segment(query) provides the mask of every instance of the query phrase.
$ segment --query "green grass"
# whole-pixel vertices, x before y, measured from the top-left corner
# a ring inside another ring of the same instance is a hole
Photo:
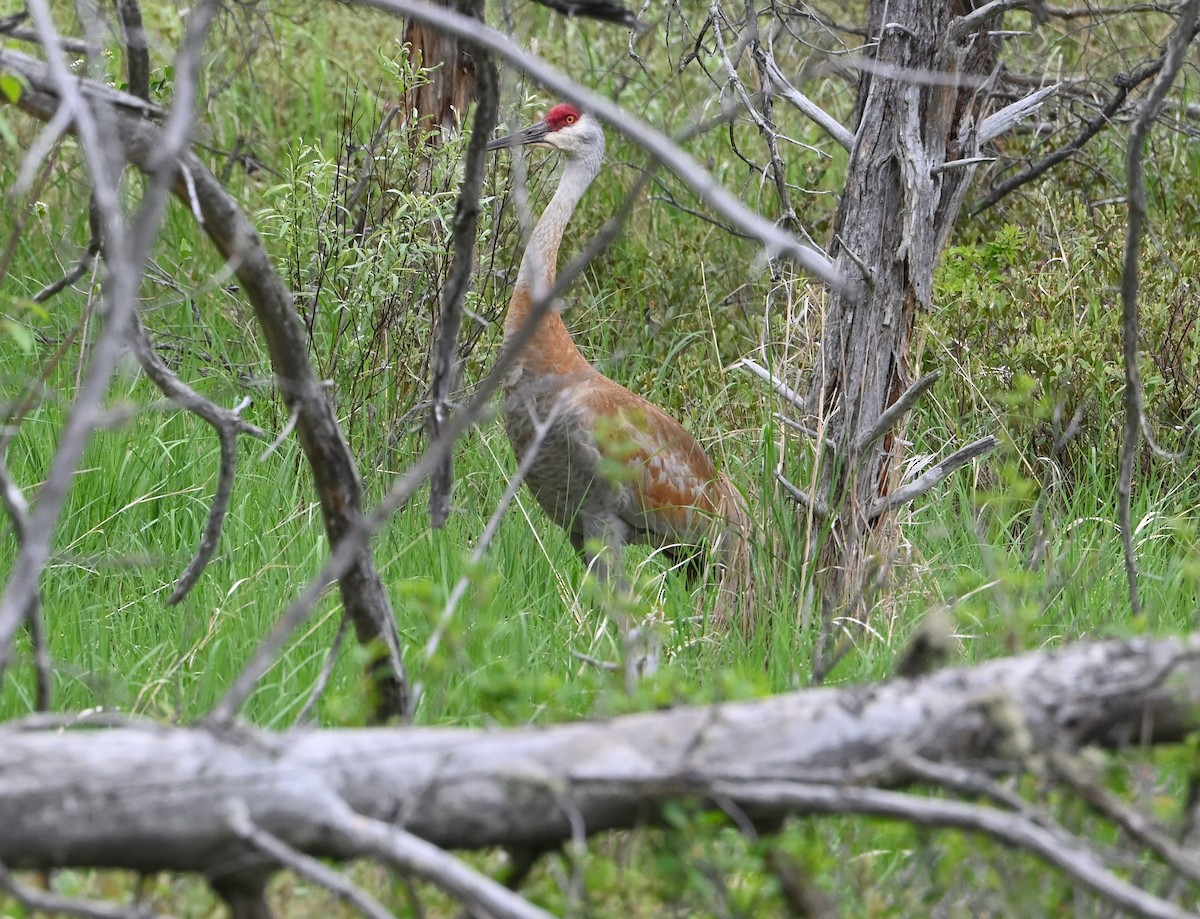
[[[748,376],[719,370],[765,337],[778,359],[805,354],[815,333],[806,320],[760,319],[772,281],[749,248],[655,197],[638,206],[628,232],[575,284],[566,318],[585,352],[609,374],[683,418],[748,495],[773,542],[758,558],[763,628],[750,639],[706,633],[690,620],[711,601],[644,551],[630,552],[638,612],[662,617],[667,653],[663,671],[629,700],[618,677],[593,668],[574,653],[614,660],[619,645],[564,537],[522,492],[482,564],[470,571],[467,561],[515,463],[498,421],[488,421],[458,444],[453,517],[443,531],[428,530],[423,493],[376,537],[373,550],[394,605],[412,679],[423,684],[418,723],[464,725],[550,723],[650,706],[763,694],[807,685],[812,644],[803,525],[771,484],[776,462],[798,483],[809,476],[810,451],[771,418],[778,408]],[[945,604],[955,619],[962,663],[1085,637],[1178,632],[1193,627],[1200,581],[1195,464],[1141,463],[1134,500],[1145,615],[1130,618],[1115,507],[1115,428],[1120,396],[1095,385],[1110,367],[1093,342],[1113,323],[1091,278],[1111,276],[1110,245],[1082,210],[1064,210],[1054,232],[1032,220],[1034,243],[1066,257],[1031,266],[1018,256],[1032,242],[998,233],[983,284],[966,249],[949,259],[920,363],[946,376],[910,422],[911,455],[938,454],[990,431],[1003,436],[1004,448],[901,514],[902,555],[869,632],[830,677],[835,684],[885,678],[926,609]],[[109,400],[141,407],[126,425],[96,435],[81,463],[42,583],[58,710],[103,706],[185,723],[201,717],[222,694],[281,611],[319,567],[328,549],[308,474],[293,438],[263,458],[264,445],[243,439],[235,495],[217,556],[189,598],[172,609],[163,603],[199,538],[216,476],[217,440],[200,421],[157,405],[157,394],[130,369],[115,384]],[[373,28],[346,29],[348,13],[295,11],[274,21],[278,35],[210,108],[206,133],[218,149],[245,136],[268,170],[251,177],[233,169],[227,180],[256,219],[313,328],[313,360],[329,378],[371,499],[376,501],[422,449],[407,414],[421,395],[438,278],[448,264],[444,233],[420,233],[453,208],[457,146],[440,155],[423,190],[402,185],[419,157],[401,139],[371,207],[385,229],[367,245],[337,248],[322,262],[337,201],[336,164],[348,137],[362,143],[407,72]],[[962,837],[870,821],[798,820],[774,844],[747,842],[717,818],[683,806],[669,816],[677,832],[647,831],[595,840],[583,872],[597,915],[712,915],[720,902],[748,915],[780,912],[778,883],[763,861],[775,844],[833,894],[847,916],[971,915],[1019,888],[1049,916],[1081,898],[1038,863]],[[72,262],[87,233],[79,159],[69,143],[41,195],[0,290],[0,313],[26,332],[0,339],[0,403],[16,398],[63,347],[42,399],[22,422],[5,459],[14,478],[32,495],[46,470],[79,370],[90,289],[81,284],[35,311],[25,299]],[[253,396],[246,418],[274,434],[286,423],[252,313],[237,293],[209,280],[221,267],[186,211],[173,203],[144,293],[146,318],[180,376],[226,406]],[[341,613],[331,593],[264,678],[244,712],[254,723],[280,729],[293,723],[324,661]],[[1037,289],[1053,292],[1038,307],[1085,303],[1078,329],[1065,322],[1042,351],[1004,352],[993,329],[1024,333],[1022,307]],[[317,712],[322,725],[361,724],[369,712],[359,650],[348,642]],[[1095,405],[1082,435],[1058,461],[1045,456],[1058,379],[1086,380]],[[613,142],[609,167],[586,199],[570,235],[580,241],[616,208],[642,158]],[[499,280],[519,241],[510,221],[480,237],[480,279],[470,307],[494,318],[506,298]],[[688,72],[656,87],[633,81],[621,99],[665,120],[697,87]],[[212,900],[192,882],[162,880],[150,897],[186,915],[211,915]],[[31,711],[34,679],[23,662],[0,690],[0,721]],[[722,136],[694,143],[734,189],[750,194],[758,181],[728,161]],[[826,222],[843,162],[803,166],[796,180],[825,184],[811,221]],[[326,895],[285,877],[275,892],[300,915],[331,914]],[[458,577],[471,585],[434,657],[422,651]],[[592,37],[583,69],[615,90],[615,44]],[[466,358],[468,381],[478,380],[499,349],[494,323]],[[61,874],[59,885],[98,896],[124,881],[90,872]],[[530,891],[551,909],[564,906],[553,863],[536,872]],[[406,894],[363,865],[355,876],[398,904]],[[483,226],[506,195],[504,168],[495,167]],[[1050,368],[1024,389],[1005,376],[1017,354],[1029,374]],[[1149,287],[1151,316],[1170,305],[1169,283]],[[1161,185],[1185,184],[1195,160],[1182,157]],[[1027,565],[1041,518],[1047,541],[1040,565]],[[0,570],[7,569],[16,545],[7,529],[0,537]],[[588,31],[553,19],[555,32],[582,42]],[[1001,287],[1016,290],[1006,312],[988,298]],[[0,185],[11,186],[15,162],[2,158]],[[449,912],[444,902],[421,891],[434,915]],[[1066,376],[1051,360],[1060,352],[1075,362]],[[972,871],[975,899],[955,900]],[[158,10],[151,20],[170,32],[172,17]],[[986,333],[962,317],[990,316]],[[690,198],[668,180],[667,190],[690,207]],[[26,142],[36,126],[13,121]]]

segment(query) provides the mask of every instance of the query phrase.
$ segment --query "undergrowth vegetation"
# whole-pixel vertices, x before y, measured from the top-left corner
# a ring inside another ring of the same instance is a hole
[[[775,487],[777,469],[799,484],[811,476],[811,446],[775,415],[788,410],[734,362],[750,354],[802,389],[821,317],[820,295],[764,262],[755,248],[692,213],[696,205],[674,180],[662,175],[621,236],[573,287],[565,317],[585,354],[608,374],[682,418],[749,497],[768,540],[758,555],[762,629],[750,639],[706,632],[699,621],[711,602],[651,554],[636,554],[636,615],[658,614],[667,638],[665,668],[629,699],[614,676],[588,662],[618,657],[618,643],[562,533],[522,494],[482,565],[466,562],[516,463],[494,418],[459,442],[451,523],[432,533],[420,499],[397,515],[374,544],[420,693],[418,724],[539,724],[683,702],[742,697],[806,686],[817,613],[807,563],[820,528]],[[1006,203],[1001,218],[966,219],[942,262],[933,314],[923,318],[914,370],[942,369],[942,380],[908,424],[910,471],[977,435],[998,433],[1004,447],[904,512],[891,585],[855,649],[831,675],[834,682],[883,679],[927,609],[949,610],[960,663],[1086,636],[1190,630],[1198,611],[1200,478],[1194,457],[1173,464],[1143,455],[1133,497],[1145,616],[1130,619],[1114,503],[1122,388],[1118,318],[1124,208],[1088,204],[1052,179]],[[420,454],[431,349],[465,141],[455,136],[436,146],[404,125],[392,105],[415,79],[388,19],[327,7],[270,13],[252,5],[224,24],[238,51],[212,65],[201,138],[216,171],[252,214],[290,287],[373,499]],[[243,440],[234,500],[217,558],[184,604],[162,605],[201,534],[215,477],[218,444],[204,424],[169,408],[131,364],[109,398],[129,419],[93,438],[63,515],[43,589],[58,708],[111,707],[171,721],[195,721],[213,704],[328,550],[307,473],[293,438],[272,447]],[[1037,862],[959,837],[870,821],[804,820],[771,842],[745,840],[722,819],[682,807],[667,814],[669,828],[596,841],[583,865],[552,861],[528,887],[549,909],[565,909],[563,873],[579,869],[595,915],[768,915],[782,912],[790,872],[818,879],[848,916],[1088,914],[1084,897]],[[73,263],[87,239],[87,192],[75,146],[67,139],[26,200],[15,200],[0,229],[15,244],[0,286],[0,401],[13,432],[6,465],[29,494],[42,480],[95,329],[99,276],[90,276],[40,307],[29,298]],[[142,294],[145,319],[173,370],[224,406],[253,397],[245,418],[275,434],[287,426],[252,315],[187,211],[173,203]],[[1193,282],[1200,257],[1195,204],[1168,212],[1197,174],[1195,151],[1160,157],[1155,240],[1145,248],[1142,351],[1153,424],[1166,444],[1182,446],[1200,411],[1200,342]],[[672,47],[645,72],[626,60],[622,38],[537,10],[520,28],[543,29],[540,51],[668,131],[706,87]],[[491,164],[463,342],[465,389],[477,382],[498,352],[500,318],[522,242],[507,158]],[[330,595],[261,683],[245,715],[272,728],[293,724],[335,639],[341,608]],[[568,237],[581,244],[619,205],[646,158],[610,135],[608,166],[581,206]],[[820,240],[830,224],[844,162],[818,151],[791,158],[789,179],[807,189],[798,218]],[[346,646],[316,714],[321,725],[360,725],[369,713],[359,650]],[[719,132],[690,145],[728,186],[769,211],[763,177],[733,155]],[[149,892],[189,916],[214,913],[209,895],[181,880]],[[21,665],[4,683],[0,719],[32,710],[32,669]],[[306,916],[341,910],[291,877],[275,893]],[[423,650],[459,577],[471,586],[435,654]],[[532,155],[528,210],[536,214],[552,187],[552,161]],[[550,102],[509,85],[507,113],[516,121]],[[147,3],[154,29],[177,35],[176,12]],[[10,189],[20,162],[9,141],[0,160],[0,185]],[[826,79],[826,105],[848,112],[848,89]],[[26,148],[38,126],[11,118],[15,145]],[[16,539],[0,533],[0,560],[7,569]],[[422,891],[430,914],[450,914],[449,905]],[[61,884],[102,885],[97,876],[69,874]],[[794,138],[816,142],[815,128],[797,120]],[[738,140],[754,155],[757,135],[739,127]],[[170,88],[170,72],[160,59],[155,86]],[[1027,908],[1003,906],[1019,890]]]

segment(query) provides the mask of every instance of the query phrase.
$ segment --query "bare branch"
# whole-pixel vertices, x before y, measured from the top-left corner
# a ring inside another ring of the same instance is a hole
[[[800,394],[788,386],[764,367],[750,358],[743,358],[733,365],[731,369],[744,368],[771,386],[775,393],[801,411],[808,411],[808,401]]]
[[[1039,108],[1047,98],[1057,92],[1062,84],[1056,83],[1042,88],[986,117],[980,125],[976,139],[978,146],[986,144],[1006,133]],[[953,164],[947,163],[943,168],[948,167]]]
[[[777,471],[775,475],[776,479],[784,488],[788,495],[803,507],[812,511],[821,519],[826,520],[830,518],[831,513],[827,505],[818,498],[801,489],[784,476],[781,472]]]
[[[1118,826],[1132,838],[1154,852],[1176,872],[1194,881],[1200,882],[1200,855],[1176,843],[1165,830],[1157,826],[1148,815],[1112,794],[1088,776],[1082,764],[1072,754],[1052,749],[1046,757],[1054,773],[1064,781],[1070,789],[1098,813]]]
[[[403,872],[413,874],[432,882],[469,908],[496,919],[552,919],[551,914],[529,902],[513,891],[479,873],[445,851],[419,837],[381,821],[354,814],[334,823],[335,827],[362,847],[363,852],[384,860]]]
[[[714,789],[747,808],[759,806],[775,810],[792,807],[811,813],[866,814],[900,819],[917,825],[953,828],[982,834],[1035,854],[1118,906],[1136,915],[1150,919],[1194,919],[1195,914],[1122,880],[1108,870],[1082,840],[1064,833],[1050,830],[1021,815],[963,802],[927,798],[888,790],[796,783],[775,782],[750,784],[716,783]]]
[[[167,601],[168,606],[176,604],[182,600],[196,583],[215,551],[232,494],[237,458],[237,433],[244,433],[252,437],[265,440],[267,436],[262,430],[242,420],[237,412],[222,409],[181,381],[158,355],[140,318],[135,314],[130,336],[130,345],[144,371],[166,397],[180,407],[200,417],[216,431],[220,444],[220,458],[217,486],[201,540],[193,558],[179,578],[175,589]]]
[[[318,860],[301,852],[254,824],[244,802],[236,799],[229,808],[229,824],[239,839],[249,843],[285,867],[323,887],[371,919],[395,919],[394,915],[375,899],[352,882],[344,875],[328,867]]]
[[[768,54],[765,58],[767,71],[774,86],[772,88],[806,117],[813,121],[835,140],[843,148],[848,151],[853,150],[855,135],[813,102],[790,83],[780,70],[773,56]]]
[[[895,426],[925,392],[940,378],[941,373],[938,369],[922,377],[906,389],[880,416],[874,425],[861,435],[852,447],[852,453],[857,455],[868,449]]]
[[[1181,8],[1179,21],[1168,40],[1166,50],[1160,60],[1161,68],[1132,126],[1126,154],[1128,220],[1121,287],[1122,303],[1122,335],[1125,381],[1125,412],[1118,483],[1119,513],[1131,613],[1135,618],[1140,612],[1137,563],[1132,531],[1131,498],[1133,469],[1139,436],[1144,427],[1144,397],[1138,363],[1139,356],[1138,333],[1139,260],[1143,230],[1147,220],[1143,152],[1150,129],[1182,65],[1186,51],[1197,31],[1197,20],[1200,0],[1188,0]]]
[[[474,250],[486,156],[486,145],[496,126],[499,104],[498,76],[492,56],[483,52],[475,62],[478,95],[460,190],[453,223],[453,261],[450,274],[442,293],[437,346],[434,361],[429,430],[431,440],[440,437],[450,413],[450,396],[458,381],[457,340],[461,323],[462,311],[474,264]],[[453,476],[453,456],[451,452],[432,476],[429,509],[431,528],[438,529],[444,525],[450,514],[450,499]],[[473,10],[482,27],[482,4],[477,2]]]
[[[951,42],[959,43],[963,41],[993,18],[997,17],[1010,10],[1028,6],[1030,0],[990,0],[990,2],[974,9],[969,13],[957,19],[950,25],[949,38]]]
[[[872,508],[869,516],[873,519],[893,508],[912,501],[924,494],[939,484],[960,467],[995,448],[999,442],[995,436],[989,435],[961,448],[925,472],[912,482],[881,498]]]

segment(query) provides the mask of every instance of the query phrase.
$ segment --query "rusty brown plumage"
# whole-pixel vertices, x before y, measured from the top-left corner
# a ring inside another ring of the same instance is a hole
[[[522,457],[534,439],[537,422],[555,415],[525,482],[546,513],[568,533],[574,547],[605,577],[611,564],[619,564],[619,547],[628,543],[645,543],[660,549],[693,571],[700,546],[709,546],[721,572],[713,620],[724,626],[740,613],[743,631],[753,628],[753,580],[750,565],[750,520],[743,499],[726,476],[719,473],[699,442],[666,412],[600,373],[579,352],[559,313],[553,309],[544,315],[504,381],[503,406],[506,429],[516,454]],[[489,144],[492,149],[528,144],[553,146],[565,154],[563,173],[556,193],[530,235],[505,321],[506,343],[527,323],[537,298],[554,284],[558,251],[564,231],[578,201],[599,170],[604,150],[603,132],[595,119],[566,104],[553,107],[544,121]],[[602,549],[614,557],[596,557]]]

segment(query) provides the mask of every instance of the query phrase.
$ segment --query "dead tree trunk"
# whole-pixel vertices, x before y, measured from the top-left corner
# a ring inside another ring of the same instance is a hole
[[[454,129],[476,97],[476,70],[470,45],[453,35],[430,26],[416,19],[409,19],[405,25],[403,40],[409,48],[410,59],[414,65],[426,69],[426,82],[405,91],[402,102],[404,119],[416,121],[432,145],[438,145],[443,132]],[[476,4],[471,0],[435,0],[435,4],[465,15],[477,16]]]
[[[821,551],[822,598],[826,625],[833,614],[861,616],[872,584],[885,571],[893,549],[891,521],[901,448],[895,425],[906,405],[897,405],[911,385],[910,346],[916,316],[931,305],[932,274],[975,168],[969,163],[954,163],[974,156],[984,88],[997,60],[997,41],[960,0],[871,0],[870,35],[879,37],[873,60],[864,65],[858,92],[858,128],[830,250],[842,275],[852,280],[850,291],[829,293],[821,351],[809,403],[827,434],[834,460],[824,462],[813,506],[827,513],[831,532]],[[829,661],[828,624],[818,648],[817,672]]]

